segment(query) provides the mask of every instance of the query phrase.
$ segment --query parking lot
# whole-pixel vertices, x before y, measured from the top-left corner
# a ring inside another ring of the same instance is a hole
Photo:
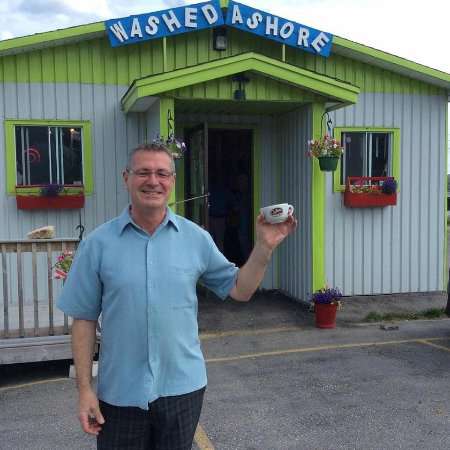
[[[246,310],[237,305],[230,305],[213,313],[212,306],[203,307],[201,314],[202,343],[208,367],[209,384],[194,448],[198,450],[373,449],[450,449],[450,391],[447,386],[450,369],[450,321],[446,319],[434,321],[401,322],[398,329],[384,330],[377,325],[343,325],[333,330],[320,330],[313,327],[312,314],[282,300],[274,304],[266,304],[264,314]],[[0,449],[95,449],[95,441],[81,432],[76,417],[76,393],[74,381],[67,378],[67,368],[64,363],[16,367],[0,368]]]

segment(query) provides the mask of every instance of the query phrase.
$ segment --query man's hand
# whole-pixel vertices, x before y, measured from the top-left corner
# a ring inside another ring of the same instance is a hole
[[[89,434],[98,435],[101,429],[101,426],[105,421],[100,411],[98,399],[94,391],[89,388],[79,389],[79,418],[83,431]]]
[[[272,251],[290,234],[297,228],[297,220],[293,215],[289,215],[287,220],[281,223],[273,224],[266,222],[262,213],[260,213],[257,218],[256,225],[256,237],[257,235],[256,243],[261,245]]]
[[[256,228],[256,234],[257,236],[256,243],[246,263],[240,269],[238,273],[237,282],[230,292],[230,296],[237,301],[248,301],[251,297],[261,282],[273,251],[284,239],[296,229],[297,225],[297,221],[291,214],[285,222],[277,224],[270,224],[265,221],[262,213],[257,217]]]

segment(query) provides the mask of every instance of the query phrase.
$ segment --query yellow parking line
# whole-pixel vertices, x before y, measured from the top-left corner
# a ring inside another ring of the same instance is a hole
[[[296,327],[288,327],[268,328],[253,330],[249,329],[243,330],[235,330],[223,332],[207,333],[200,333],[200,340],[205,340],[224,337],[233,336],[246,336],[266,334],[295,331],[300,331],[301,329],[300,327]]]
[[[429,342],[427,341],[429,340],[421,339],[417,341],[423,344],[424,344],[450,352],[450,348],[440,345]]]
[[[343,344],[319,346],[315,347],[298,348],[274,351],[246,354],[226,357],[212,358],[206,359],[206,362],[210,363],[217,362],[224,362],[255,358],[267,356],[275,356],[298,353],[303,353],[328,350],[332,350],[352,348],[375,346],[389,345],[411,343],[417,343],[421,340],[413,339],[408,340],[400,340],[376,342],[358,343]],[[443,338],[427,338],[426,341],[442,339]]]
[[[214,446],[213,445],[206,434],[206,433],[199,423],[197,427],[194,437],[194,439],[196,443],[200,450],[214,450]]]
[[[71,378],[58,378],[47,380],[43,380],[27,383],[15,385],[8,386],[4,387],[0,387],[0,392],[15,389],[26,387],[53,382],[67,381]]]

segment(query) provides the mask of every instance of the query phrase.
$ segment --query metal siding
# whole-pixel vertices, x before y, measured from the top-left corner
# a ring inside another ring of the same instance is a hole
[[[118,215],[128,202],[128,196],[121,179],[121,172],[126,162],[127,151],[138,144],[142,132],[139,123],[141,115],[133,114],[126,116],[119,110],[120,100],[128,86],[110,86],[79,84],[56,85],[52,83],[46,84],[24,84],[4,83],[0,90],[0,121],[3,125],[4,119],[27,119],[42,120],[46,119],[67,120],[88,120],[92,122],[92,136],[94,179],[94,193],[86,198],[85,207],[81,210],[53,210],[32,212],[17,210],[15,197],[6,195],[6,183],[0,183],[0,238],[5,239],[23,239],[27,232],[35,228],[50,224],[55,226],[57,237],[78,237],[78,232],[75,228],[79,223],[79,214],[87,233],[102,223]],[[17,298],[17,280],[15,257],[8,257],[10,300]],[[32,296],[31,274],[25,263],[24,270],[24,291],[26,302],[30,303]],[[5,159],[4,128],[2,124],[0,131],[0,173],[6,174]],[[47,277],[43,272],[39,278],[39,299],[45,298],[47,291]],[[55,282],[55,299],[61,283]]]
[[[388,294],[398,292],[421,292],[443,290],[444,221],[441,202],[446,186],[443,171],[446,141],[444,127],[447,102],[446,97],[414,95],[409,94],[409,86],[405,86],[405,94],[361,94],[357,105],[347,107],[332,114],[334,126],[343,127],[391,127],[400,129],[400,180],[397,207],[366,209],[352,209],[343,207],[342,194],[332,192],[332,177],[327,175],[326,188],[326,273],[328,283],[341,287],[346,295]]]
[[[278,139],[279,136],[275,122],[272,117],[265,117],[261,123],[260,132],[260,143],[261,147],[260,151],[261,159],[261,196],[260,194],[261,207],[279,202],[278,169],[277,165],[279,161],[279,151],[280,151]],[[263,281],[261,287],[265,289],[274,289],[279,287],[279,275],[280,253],[278,249],[274,254],[267,270]]]
[[[311,234],[310,225],[306,218],[311,217],[311,196],[308,188],[311,184],[310,160],[304,156],[307,149],[307,142],[310,138],[312,130],[310,117],[311,113],[310,107],[303,107],[296,111],[285,114],[278,119],[278,126],[280,142],[279,157],[282,162],[280,178],[281,178],[281,194],[277,202],[286,202],[294,205],[295,213],[299,220],[299,229],[282,244],[279,250],[280,254],[280,280],[279,287],[293,297],[307,300],[311,291]]]

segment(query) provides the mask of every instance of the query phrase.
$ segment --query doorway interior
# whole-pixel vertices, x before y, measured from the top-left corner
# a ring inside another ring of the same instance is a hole
[[[218,247],[230,261],[234,262],[238,267],[242,266],[248,258],[253,245],[253,142],[254,138],[252,129],[240,128],[214,128],[203,125],[184,130],[188,149],[185,160],[185,198],[187,199],[200,196],[209,193],[207,198],[186,202],[186,217],[195,222],[209,231]]]

